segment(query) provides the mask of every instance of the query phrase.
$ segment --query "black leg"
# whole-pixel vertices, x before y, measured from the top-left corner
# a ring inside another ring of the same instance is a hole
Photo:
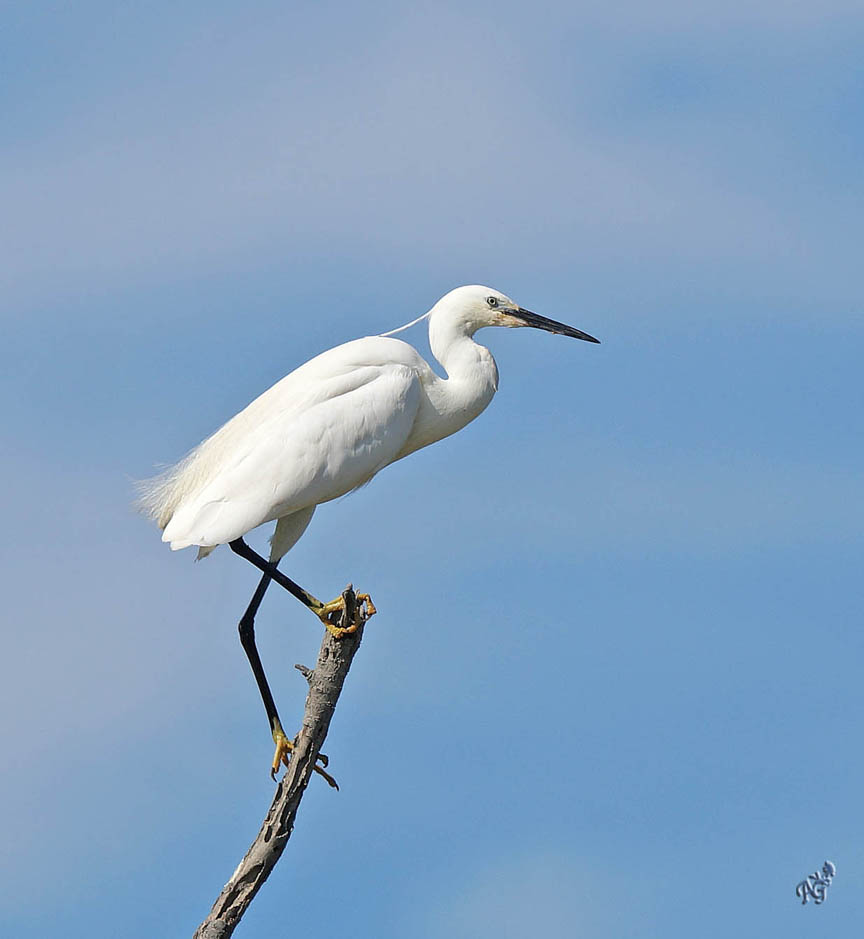
[[[276,745],[276,752],[271,769],[271,775],[274,779],[281,762],[287,765],[288,755],[293,749],[293,745],[285,735],[257,648],[254,631],[255,617],[272,578],[272,572],[268,572],[263,575],[247,608],[240,620],[239,627],[240,640],[249,661],[259,689],[271,729],[271,734]],[[315,771],[324,777],[330,785],[339,789],[334,779],[316,764]],[[317,760],[324,766],[329,762],[323,753],[319,753]],[[275,566],[271,565],[277,574]]]
[[[247,545],[242,537],[229,542],[230,548],[237,554],[247,560],[264,573],[266,579],[271,579],[289,592],[320,618],[326,629],[336,638],[355,632],[359,628],[360,620],[356,616],[353,622],[347,625],[337,625],[332,619],[336,613],[343,621],[345,617],[345,599],[341,596],[325,604],[309,593],[281,572],[274,563],[269,562]],[[375,608],[368,594],[357,594],[357,600],[365,604],[365,620],[375,613]],[[267,586],[262,579],[263,591]]]
[[[228,543],[230,548],[237,554],[251,563],[264,573],[265,577],[259,586],[262,598],[270,579],[271,579],[288,591],[310,609],[316,612],[324,606],[318,599],[314,597],[276,568],[274,564],[270,563],[246,544],[242,537]]]
[[[275,736],[277,731],[282,732],[281,724],[275,704],[260,658],[255,641],[254,626],[255,617],[272,578],[269,573],[265,573],[262,577],[250,602],[239,623],[239,630],[240,640],[249,661],[258,686],[271,728],[271,732]]]

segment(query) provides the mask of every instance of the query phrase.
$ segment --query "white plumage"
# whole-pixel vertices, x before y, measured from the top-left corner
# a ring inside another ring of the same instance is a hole
[[[506,296],[488,287],[468,286],[451,291],[428,312],[430,347],[448,376],[441,379],[411,345],[387,335],[354,340],[320,354],[279,381],[163,474],[141,484],[140,505],[163,529],[162,539],[175,551],[196,544],[201,557],[268,521],[279,520],[271,544],[271,561],[277,562],[303,534],[317,505],[337,498],[369,482],[383,467],[460,429],[484,411],[498,388],[498,372],[490,351],[473,340],[474,332],[485,326],[532,326],[597,342],[583,332],[525,311]]]
[[[448,376],[441,379],[412,346],[387,334],[355,340],[320,354],[283,378],[167,471],[141,484],[140,506],[163,528],[162,538],[175,550],[197,544],[200,558],[225,542],[262,571],[261,580],[239,624],[240,638],[257,682],[275,746],[270,775],[289,762],[293,744],[284,732],[255,642],[254,618],[271,581],[276,581],[316,614],[331,634],[339,638],[354,631],[375,611],[369,595],[358,594],[352,622],[343,623],[349,612],[342,597],[325,604],[286,576],[275,565],[303,534],[318,505],[337,498],[367,483],[385,466],[460,429],[484,410],[498,389],[498,371],[490,351],[473,340],[474,332],[485,326],[532,326],[596,342],[583,332],[520,308],[504,295],[485,286],[460,287],[446,295],[428,313],[430,348]],[[269,564],[241,539],[249,530],[276,519]],[[321,765],[314,770],[336,785]]]

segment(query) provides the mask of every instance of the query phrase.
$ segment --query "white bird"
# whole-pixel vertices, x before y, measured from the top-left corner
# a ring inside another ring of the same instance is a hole
[[[240,635],[261,692],[276,747],[272,774],[293,749],[282,728],[254,641],[254,618],[269,583],[274,579],[318,615],[328,630],[338,636],[346,632],[331,621],[342,608],[342,599],[323,604],[275,567],[304,533],[317,507],[366,484],[384,467],[463,428],[487,407],[498,388],[498,370],[491,352],[472,338],[478,329],[490,326],[533,327],[597,343],[594,338],[577,329],[527,311],[496,289],[475,285],[453,289],[417,320],[389,333],[346,342],[315,357],[280,380],[164,473],[140,484],[140,508],[157,522],[172,550],[198,545],[199,559],[224,543],[264,572],[260,583],[240,623]],[[441,379],[413,347],[391,335],[428,317],[430,348],[448,376]],[[276,523],[268,562],[242,541],[246,532],[275,519]],[[370,614],[375,611],[367,595],[362,596]]]

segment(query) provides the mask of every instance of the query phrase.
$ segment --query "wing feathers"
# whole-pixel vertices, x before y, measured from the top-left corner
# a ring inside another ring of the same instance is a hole
[[[142,504],[164,527],[163,537],[175,550],[193,544],[208,546],[228,542],[267,521],[337,498],[369,481],[383,467],[394,460],[410,434],[420,401],[420,382],[415,370],[405,364],[361,365],[335,371],[313,382],[310,375],[299,389],[279,388],[303,370],[290,374],[216,432],[173,469],[151,481],[143,493]]]

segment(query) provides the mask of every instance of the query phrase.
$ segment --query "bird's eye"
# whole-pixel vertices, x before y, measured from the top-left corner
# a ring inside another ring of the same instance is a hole
[[[487,303],[491,308],[495,308],[498,306],[498,302],[497,297],[491,296],[487,298]]]

